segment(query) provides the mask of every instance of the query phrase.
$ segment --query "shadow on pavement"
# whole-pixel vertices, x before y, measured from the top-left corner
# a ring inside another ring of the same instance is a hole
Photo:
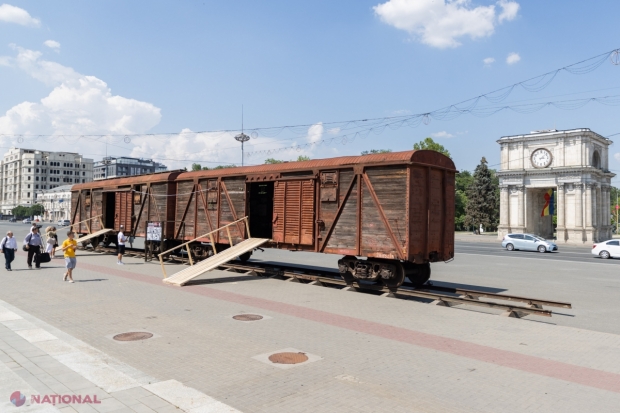
[[[224,283],[228,283],[240,281],[260,280],[265,279],[270,279],[270,277],[266,277],[256,276],[248,275],[250,276],[244,276],[234,277],[236,276],[229,277],[225,277],[205,279],[193,280],[185,284],[186,286],[193,285],[211,284]]]
[[[498,293],[503,292],[508,290],[506,289],[480,286],[478,285],[464,284],[447,282],[439,281],[431,279],[432,285],[435,286],[450,288],[474,290],[483,292],[494,293]]]

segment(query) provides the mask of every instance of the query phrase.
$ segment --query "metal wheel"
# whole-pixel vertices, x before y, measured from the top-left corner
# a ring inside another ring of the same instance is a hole
[[[431,274],[431,270],[430,263],[419,264],[415,264],[410,262],[403,262],[404,267],[406,276],[414,286],[421,286],[425,284],[430,278]]]
[[[601,251],[599,254],[599,256],[603,259],[609,259],[610,257],[610,253],[607,251]]]
[[[391,262],[396,268],[396,273],[392,279],[386,279],[382,280],[385,286],[392,290],[396,290],[404,282],[405,276],[405,268],[403,264],[397,261]]]
[[[248,261],[252,254],[252,251],[249,251],[243,254],[238,257],[240,261],[244,262],[244,263]]]
[[[538,252],[543,253],[545,253],[547,251],[545,246],[541,245],[538,248]]]
[[[515,249],[513,244],[510,243],[506,245],[506,249],[509,251],[514,251]]]

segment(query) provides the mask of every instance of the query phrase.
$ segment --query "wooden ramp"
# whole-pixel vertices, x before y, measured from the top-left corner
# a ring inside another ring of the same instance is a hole
[[[88,234],[84,236],[77,239],[76,240],[79,244],[79,242],[83,242],[99,236],[107,233],[112,231],[112,229],[107,229],[105,228],[90,234]]]
[[[163,279],[165,283],[177,286],[182,286],[191,280],[232,260],[246,252],[251,251],[256,248],[269,241],[269,239],[257,238],[249,238],[200,262],[181,271],[167,278]]]

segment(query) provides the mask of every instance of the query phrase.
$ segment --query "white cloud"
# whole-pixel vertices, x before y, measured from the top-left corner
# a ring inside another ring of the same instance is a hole
[[[514,19],[517,15],[520,5],[514,1],[500,0],[498,3],[502,9],[502,11],[497,19],[501,24],[505,20],[510,21]]]
[[[620,161],[620,153],[615,153],[614,156],[615,159],[619,161]]]
[[[48,40],[43,43],[43,44],[48,47],[56,51],[58,51],[59,50],[61,46],[59,42],[52,40]]]
[[[495,5],[473,7],[470,0],[388,0],[387,2],[377,5],[373,9],[383,22],[397,28],[408,32],[428,45],[439,48],[458,47],[461,43],[456,39],[467,35],[473,39],[489,36],[493,34],[496,24],[515,19],[520,4],[513,1],[501,0],[496,3],[502,9],[498,17]]]
[[[433,133],[432,132],[431,137],[436,138],[451,138],[455,136],[455,135],[452,134],[445,131],[441,131],[439,132]]]
[[[0,119],[0,135],[11,135],[0,140],[3,145],[15,144],[15,135],[52,135],[57,137],[65,135],[86,135],[127,134],[144,133],[159,123],[161,117],[160,109],[149,103],[114,95],[105,82],[93,76],[85,76],[70,68],[54,62],[42,60],[40,52],[13,46],[18,53],[15,57],[0,58],[7,65],[21,69],[34,78],[53,88],[49,94],[38,102],[22,102],[9,109]],[[55,150],[69,150],[92,154],[93,150],[93,142],[85,138],[71,142],[56,138],[53,145]],[[21,146],[28,147],[53,146],[39,139],[27,138]]]
[[[36,27],[40,26],[40,20],[31,16],[27,11],[18,7],[7,4],[2,4],[0,7],[0,21],[5,22],[14,23],[26,26],[32,26]]]
[[[507,56],[506,61],[506,63],[510,65],[514,64],[520,61],[521,59],[520,55],[517,53],[511,53]]]
[[[490,65],[495,62],[495,59],[493,57],[489,57],[484,59],[483,58],[483,63],[488,66],[489,65]]]

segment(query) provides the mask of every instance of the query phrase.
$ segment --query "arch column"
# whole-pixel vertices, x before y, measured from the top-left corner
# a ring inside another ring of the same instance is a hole
[[[503,236],[511,232],[510,223],[510,201],[509,194],[510,194],[508,185],[500,185],[500,221],[498,229],[498,238],[503,240]]]
[[[566,241],[566,218],[565,214],[566,210],[565,203],[566,198],[565,195],[565,183],[558,183],[557,188],[557,198],[556,202],[557,214],[557,229],[556,227],[558,241]]]
[[[525,214],[526,208],[525,201],[525,186],[519,184],[516,188],[518,192],[518,220],[517,225],[521,232],[525,232]]]

